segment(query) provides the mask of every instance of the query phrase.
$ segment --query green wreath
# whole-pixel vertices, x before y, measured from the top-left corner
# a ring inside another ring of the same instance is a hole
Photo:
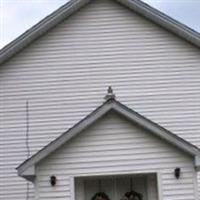
[[[110,200],[107,194],[103,192],[99,192],[97,193],[93,196],[91,200]]]
[[[129,191],[131,192],[127,192],[125,195],[125,197],[129,200],[142,200],[143,198],[142,199],[142,194],[139,193],[134,191]]]

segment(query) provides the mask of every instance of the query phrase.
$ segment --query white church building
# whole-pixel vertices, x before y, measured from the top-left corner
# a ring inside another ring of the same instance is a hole
[[[200,167],[200,34],[139,0],[71,0],[6,46],[0,52],[0,199],[5,200],[199,200],[200,178],[198,174]]]

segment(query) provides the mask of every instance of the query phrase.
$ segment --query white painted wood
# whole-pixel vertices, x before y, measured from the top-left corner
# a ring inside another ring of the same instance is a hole
[[[34,200],[39,200],[39,196],[38,187],[40,187],[40,184],[38,184],[37,177],[36,177],[34,181],[34,189],[33,194],[34,192],[34,198],[33,196]]]
[[[131,123],[122,117],[114,113],[110,113],[105,117],[67,143],[62,147],[39,164],[37,170],[37,176],[40,183],[42,184],[39,189],[41,194],[40,199],[45,200],[47,199],[45,194],[50,194],[53,192],[51,188],[45,187],[46,188],[41,187],[45,183],[46,177],[52,174],[56,174],[60,182],[68,179],[72,176],[79,177],[84,176],[101,175],[103,176],[114,173],[118,175],[126,171],[127,174],[134,174],[140,172],[140,174],[149,172],[150,173],[153,171],[160,174],[157,179],[158,183],[158,195],[160,199],[176,198],[195,200],[195,185],[193,178],[195,174],[195,170],[193,166],[192,157],[188,156],[182,152],[152,135]],[[138,179],[138,181],[136,176],[134,184],[134,188],[144,194],[144,199],[147,199],[147,190],[139,186],[145,185],[144,180]],[[58,185],[57,190],[60,194],[59,198],[64,200],[65,196],[65,190],[71,189],[70,188],[63,190],[63,185]],[[177,166],[181,167],[181,177],[178,181],[174,176],[174,170]],[[114,196],[111,191],[110,184],[105,181],[102,187],[111,196]],[[98,181],[94,180],[94,182],[89,182],[86,188],[90,188],[95,187],[90,191],[97,190],[98,185]],[[125,182],[116,181],[116,187],[123,185],[125,186],[130,185],[129,180],[125,179]],[[83,149],[87,146],[87,152],[82,152],[83,157],[79,157],[79,150]],[[107,139],[111,136],[114,137],[111,144],[107,143]],[[91,199],[92,192],[87,194],[86,199]],[[154,149],[158,150],[153,153],[149,150]],[[118,156],[118,150],[119,148],[122,154]],[[118,197],[124,192],[120,191]],[[166,155],[161,159],[161,154]],[[141,147],[136,151],[139,145]],[[120,142],[124,140],[124,144]],[[152,154],[154,157],[152,160]]]
[[[26,119],[26,101],[29,100],[30,110],[30,143],[31,155],[40,149],[83,118],[101,103],[108,85],[112,85],[118,99],[133,109],[187,140],[200,147],[199,131],[200,127],[200,89],[200,58],[198,49],[133,13],[123,7],[108,0],[98,0],[82,9],[68,20],[60,24],[46,35],[38,40],[1,67],[0,80],[0,165],[0,198],[10,200],[26,200],[26,182],[18,176],[15,167],[26,159],[27,152],[25,143]],[[184,183],[191,184],[191,176],[188,172]],[[119,170],[122,174],[129,172],[130,168]],[[83,156],[88,147],[84,147],[84,152],[80,152],[77,156]],[[161,159],[163,162],[168,154],[163,152],[159,155],[166,156]],[[113,151],[108,149],[105,153],[112,155]],[[66,180],[62,180],[63,186],[68,184]],[[101,169],[106,173],[110,173],[111,170]],[[35,195],[30,191],[30,200]],[[188,200],[193,198],[189,195],[185,195]],[[130,146],[123,145],[122,149],[129,148]],[[167,178],[164,184],[171,184]],[[47,181],[40,183],[47,187]],[[68,199],[68,190],[64,195]],[[151,147],[150,152],[157,151]],[[87,174],[87,170],[83,170],[83,174]],[[57,173],[67,173],[62,170]],[[166,170],[167,175],[172,172]],[[140,171],[139,167],[134,171]]]
[[[197,171],[195,175],[194,173],[194,177],[195,191],[195,199],[198,200],[199,200],[199,196],[198,185],[198,178]]]
[[[162,180],[161,173],[160,170],[157,174],[157,187],[158,195],[159,199],[163,199],[163,189]]]
[[[82,179],[76,179],[75,182],[75,189],[74,187],[75,191],[75,198],[76,200],[79,199],[80,200],[84,200],[85,192],[84,184],[84,180]]]
[[[158,174],[150,174],[148,175],[147,176],[147,199],[150,200],[154,200],[159,198],[159,200],[162,199],[158,197],[158,188],[157,190],[158,186],[157,179]]]
[[[71,177],[70,178],[70,192],[71,200],[75,200],[75,181],[73,176]]]

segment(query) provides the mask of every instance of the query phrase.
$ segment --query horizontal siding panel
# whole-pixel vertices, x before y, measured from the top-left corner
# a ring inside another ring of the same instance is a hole
[[[115,155],[111,157],[110,155],[106,156],[104,156],[96,158],[92,157],[93,158],[87,158],[87,160],[84,158],[78,158],[78,161],[77,158],[73,160],[74,159],[69,159],[71,160],[67,162],[68,166],[70,166],[70,164],[83,164],[89,162],[95,162],[99,163],[103,161],[109,161],[114,163],[119,161],[119,159],[123,161],[124,164],[131,159],[132,159],[132,156],[128,154],[129,155]],[[146,153],[144,157],[144,153],[139,153],[141,154],[135,154],[134,157],[140,165],[140,160],[149,159],[158,159],[155,155],[147,154]],[[177,161],[177,157],[170,157],[168,154],[167,156],[162,154],[161,153],[162,158],[160,159],[160,163],[161,162],[165,165],[166,162],[173,161]],[[57,158],[55,162],[55,160],[51,160],[49,163],[49,165],[52,165],[56,163],[54,162],[58,163],[58,165],[62,164],[62,160],[64,159],[57,160]],[[178,161],[183,162],[186,160],[180,158]],[[156,160],[155,161],[153,160],[152,162],[155,162]]]
[[[75,169],[74,167],[70,166],[69,165],[66,169],[68,170],[68,174],[75,174],[77,175],[82,173],[84,174],[101,173],[110,172],[108,173],[116,172],[120,172],[127,171],[131,173],[131,170],[135,172],[141,171],[142,173],[146,171],[147,170],[147,166],[143,166],[146,165],[148,165],[148,162],[139,162],[139,164],[136,163],[138,162],[129,162],[123,163],[113,162],[113,164],[101,163],[103,164],[98,165],[98,164],[87,167],[85,163],[85,165],[81,164],[81,169]],[[168,166],[168,162],[166,162],[161,165],[152,163],[148,167],[148,170],[158,170],[162,167],[163,168],[165,168],[167,164]],[[44,174],[47,175],[51,172],[53,172],[55,171],[53,167],[46,167],[42,168]],[[64,174],[63,175],[65,174],[65,170],[63,168],[66,166],[64,165],[60,166],[56,165],[54,166],[60,171],[56,173],[60,175]],[[174,164],[169,164],[169,168],[172,170],[172,174],[173,172],[172,168],[174,168],[177,166]],[[180,162],[180,165],[184,167],[192,167],[189,165],[184,166],[184,165],[185,162]],[[134,165],[134,169],[130,166],[130,165]],[[75,165],[76,168],[79,165]],[[126,170],[120,170],[124,168]],[[117,167],[115,166],[118,165]]]

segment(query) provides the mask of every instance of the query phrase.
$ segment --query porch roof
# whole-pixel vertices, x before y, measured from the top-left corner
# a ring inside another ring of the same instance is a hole
[[[126,119],[148,131],[170,144],[176,147],[186,153],[194,157],[194,165],[198,171],[200,168],[200,149],[188,142],[162,127],[129,108],[120,102],[116,100],[111,90],[106,97],[107,100],[100,106],[91,113],[60,136],[56,139],[43,148],[34,155],[25,161],[17,167],[18,173],[21,176],[31,181],[35,175],[35,165],[52,153],[72,138],[93,124],[99,119],[101,118],[109,112],[114,111],[126,118]]]

